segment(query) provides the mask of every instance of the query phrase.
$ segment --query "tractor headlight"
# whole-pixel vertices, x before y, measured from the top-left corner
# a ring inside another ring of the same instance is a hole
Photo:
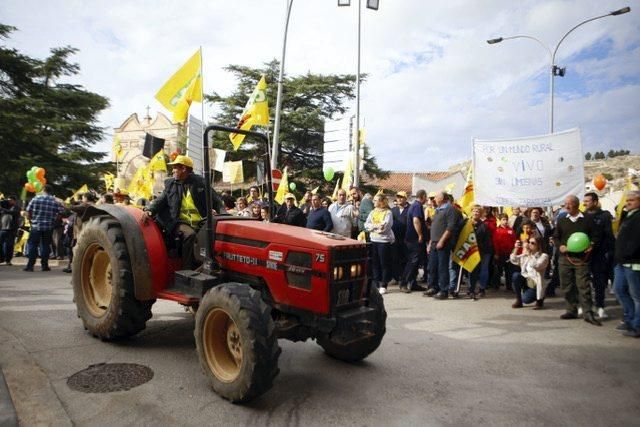
[[[333,270],[333,280],[342,280],[344,276],[344,267],[340,266],[336,266]]]
[[[352,264],[350,267],[350,277],[353,278],[359,277],[362,273],[362,266],[359,264]]]

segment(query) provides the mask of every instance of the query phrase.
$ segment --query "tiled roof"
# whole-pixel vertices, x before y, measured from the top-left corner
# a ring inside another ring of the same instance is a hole
[[[394,193],[400,191],[404,191],[411,195],[412,189],[412,180],[414,176],[436,182],[451,176],[454,172],[444,171],[431,171],[429,172],[390,172],[389,176],[385,179],[380,180],[380,179],[367,180],[367,183],[385,190],[385,192]]]

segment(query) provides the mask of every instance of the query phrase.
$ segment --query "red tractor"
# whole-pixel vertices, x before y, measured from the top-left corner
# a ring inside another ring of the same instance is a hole
[[[226,215],[210,215],[198,234],[195,251],[203,266],[195,270],[182,270],[180,252],[167,238],[154,220],[137,208],[112,205],[100,205],[79,211],[83,224],[74,253],[73,278],[74,299],[84,326],[93,336],[106,340],[132,336],[144,329],[156,299],[173,300],[196,311],[195,340],[200,363],[213,389],[221,396],[233,402],[246,402],[268,391],[278,373],[279,337],[299,342],[312,338],[331,356],[349,362],[360,361],[378,348],[385,333],[386,314],[382,298],[377,289],[367,285],[367,249],[365,244],[333,234],[280,224],[263,222]],[[208,157],[208,133],[213,130],[242,133],[267,141],[262,134],[218,126],[209,126],[204,133],[205,181],[211,182]],[[207,208],[211,211],[211,195],[207,193]]]

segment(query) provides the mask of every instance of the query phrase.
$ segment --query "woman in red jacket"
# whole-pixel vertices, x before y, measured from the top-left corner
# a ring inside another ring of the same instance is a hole
[[[499,214],[499,223],[492,235],[493,239],[494,253],[494,258],[498,280],[497,282],[499,286],[501,276],[504,272],[505,278],[506,290],[512,290],[512,280],[513,266],[508,259],[517,239],[516,233],[514,231],[508,224],[508,214]]]

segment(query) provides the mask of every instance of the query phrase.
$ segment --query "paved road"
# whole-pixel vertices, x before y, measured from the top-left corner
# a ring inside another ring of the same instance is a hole
[[[194,319],[176,303],[158,302],[154,307],[154,315],[145,330],[133,339],[115,343],[102,342],[87,335],[76,316],[68,277],[57,267],[51,272],[23,273],[19,267],[0,266],[0,363],[21,424],[82,425],[393,425],[466,425],[483,424],[514,425],[637,425],[640,414],[640,340],[623,337],[612,330],[618,321],[613,319],[599,329],[580,320],[561,321],[562,301],[558,298],[548,301],[549,309],[540,312],[529,309],[512,310],[508,294],[494,293],[479,301],[461,300],[437,301],[412,294],[390,293],[384,296],[389,316],[386,335],[380,349],[359,365],[350,365],[328,358],[314,342],[296,343],[281,341],[280,373],[272,390],[247,406],[233,405],[218,397],[208,387],[197,360],[193,335]],[[152,381],[125,392],[90,394],[74,391],[67,386],[67,377],[89,366],[105,362],[139,363],[155,371]],[[620,316],[617,306],[610,311]]]

